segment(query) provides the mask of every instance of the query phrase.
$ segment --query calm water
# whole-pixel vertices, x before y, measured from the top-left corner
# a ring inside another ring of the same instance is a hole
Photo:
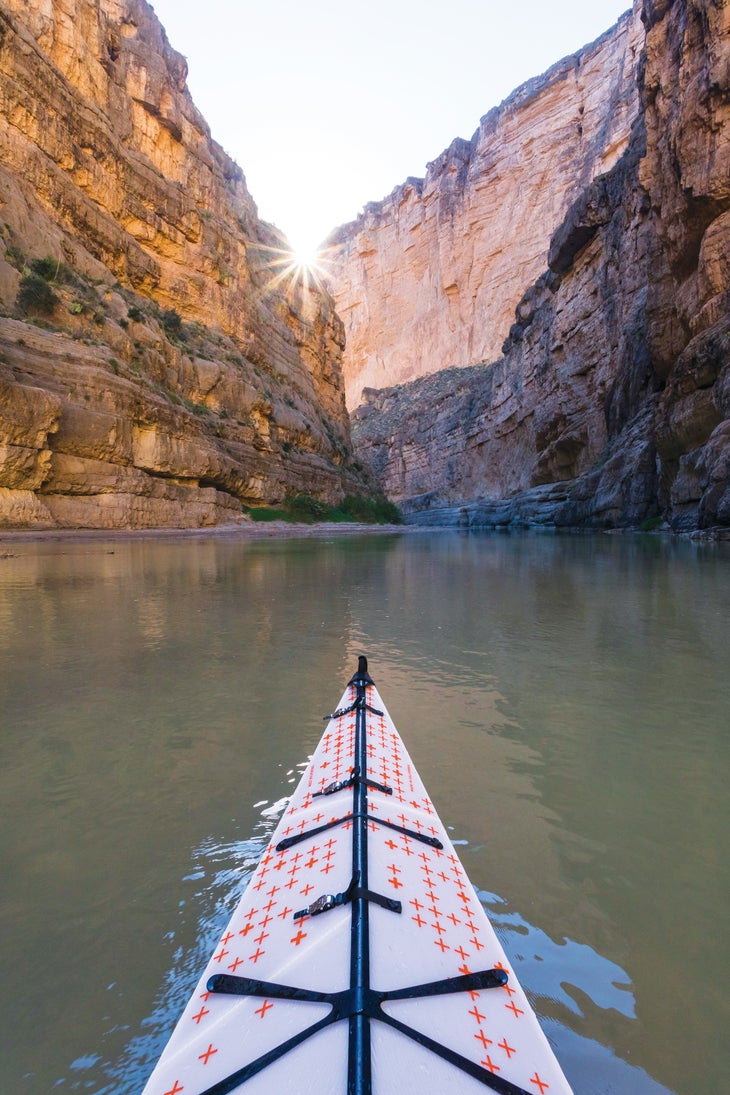
[[[577,1095],[724,1095],[730,1088],[728,1069],[728,770],[730,554],[727,548],[640,538],[425,534],[325,541],[242,542],[211,540],[0,545],[0,734],[2,1093],[44,1095],[54,1090],[129,1095],[139,1091],[275,824],[275,820],[361,652],[368,652],[374,677],[532,1001]]]

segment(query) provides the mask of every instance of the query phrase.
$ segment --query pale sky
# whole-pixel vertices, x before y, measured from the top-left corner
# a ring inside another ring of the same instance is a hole
[[[323,0],[152,0],[172,46],[188,58],[188,84],[194,100],[211,127],[213,136],[242,168],[261,217],[278,225],[298,251],[312,249],[335,227],[355,218],[365,203],[383,198],[409,175],[424,176],[426,166],[457,137],[471,138],[482,116],[522,83],[605,32],[631,4],[626,0]]]

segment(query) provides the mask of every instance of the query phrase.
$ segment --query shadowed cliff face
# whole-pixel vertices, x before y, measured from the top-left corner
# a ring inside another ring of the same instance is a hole
[[[365,393],[365,404],[355,412],[355,445],[380,475],[384,488],[419,520],[482,525],[533,523],[618,527],[665,518],[677,530],[730,526],[730,143],[727,132],[730,119],[730,7],[725,0],[646,0],[642,12],[647,41],[637,68],[640,108],[625,152],[609,172],[599,176],[579,194],[552,238],[546,269],[521,299],[501,358],[489,364],[443,372],[409,385]]]
[[[260,221],[241,171],[214,141],[186,90],[186,62],[170,46],[150,6],[141,0],[49,0],[29,5],[21,0],[0,0],[0,309],[0,526],[129,526],[210,524],[242,515],[242,503],[281,500],[287,492],[304,491],[330,499],[357,488],[340,368],[344,332],[327,294],[282,276],[276,259],[287,244],[276,230]]]

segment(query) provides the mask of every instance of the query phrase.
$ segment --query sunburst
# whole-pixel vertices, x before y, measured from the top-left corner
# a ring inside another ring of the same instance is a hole
[[[262,255],[262,267],[267,275],[267,289],[271,291],[283,291],[288,295],[302,290],[309,291],[315,290],[327,291],[327,281],[329,264],[326,249],[316,248],[294,248],[276,247],[258,244],[256,248]]]

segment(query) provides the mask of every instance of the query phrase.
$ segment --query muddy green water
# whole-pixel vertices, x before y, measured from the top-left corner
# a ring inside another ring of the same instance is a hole
[[[730,552],[727,548],[645,538],[425,534],[268,542],[215,540],[0,544],[0,916],[2,1005],[0,1090],[4,1093],[78,1092],[132,1095],[140,1090],[251,870],[361,651],[369,655],[372,674],[578,1095],[726,1095],[729,1083],[728,822]]]

